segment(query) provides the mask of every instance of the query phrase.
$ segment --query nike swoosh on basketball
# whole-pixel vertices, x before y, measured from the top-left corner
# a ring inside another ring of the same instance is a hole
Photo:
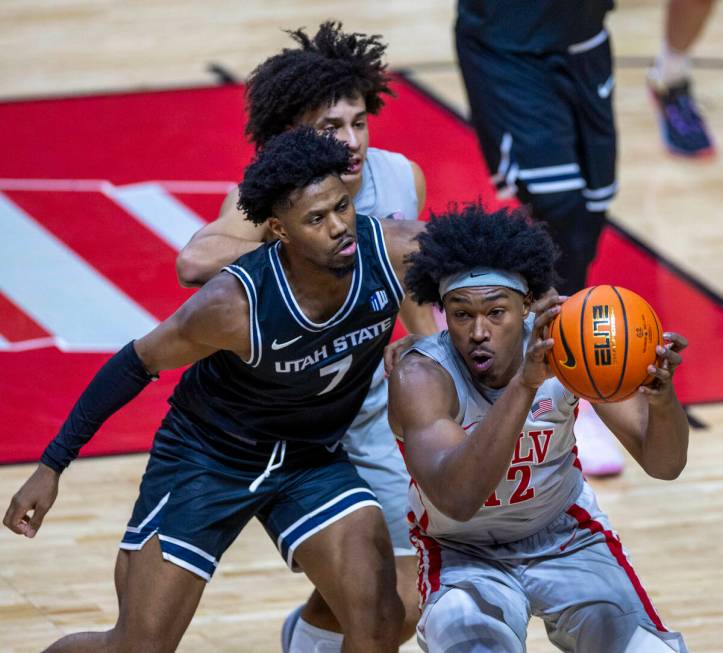
[[[607,99],[610,95],[612,91],[615,84],[615,80],[612,74],[604,83],[598,84],[597,89],[597,93],[601,99]]]
[[[566,361],[559,361],[562,366],[566,368],[571,369],[576,367],[576,362],[575,357],[565,337],[564,333],[561,322],[559,331],[562,345],[566,355],[567,359]]]
[[[278,343],[275,338],[271,345],[271,349],[275,351],[282,349],[292,344],[302,338],[304,336],[300,335],[286,342]]]

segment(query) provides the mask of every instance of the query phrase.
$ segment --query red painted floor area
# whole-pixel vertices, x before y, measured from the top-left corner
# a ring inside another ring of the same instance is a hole
[[[121,94],[0,104],[0,150],[13,155],[0,157],[0,192],[157,319],[165,317],[190,294],[176,285],[173,264],[176,251],[93,186],[88,191],[54,190],[48,180],[98,180],[120,185],[149,181],[237,181],[253,150],[244,140],[243,90],[240,85],[186,90]],[[32,348],[51,336],[16,304],[0,293],[0,337],[12,343],[29,343],[25,350],[0,352],[0,462],[9,463],[36,459],[71,407],[76,397],[109,354],[64,353],[53,346]],[[608,228],[588,281],[623,285],[645,296],[659,313],[665,328],[685,333],[691,343],[675,381],[685,403],[723,401],[723,377],[718,371],[723,360],[713,335],[723,332],[723,310],[720,299],[679,275],[650,250],[632,241],[620,229]],[[443,211],[448,202],[481,198],[491,206],[497,206],[472,130],[456,116],[402,78],[395,85],[398,95],[371,124],[372,145],[402,152],[422,166],[428,180],[428,210]],[[83,456],[146,450],[166,408],[165,400],[181,373],[165,374],[130,405],[113,417],[85,449]],[[177,200],[206,220],[213,219],[223,197],[223,192],[195,192],[187,185],[172,192]]]

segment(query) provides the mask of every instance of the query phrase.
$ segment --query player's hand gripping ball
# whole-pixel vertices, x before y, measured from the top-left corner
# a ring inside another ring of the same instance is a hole
[[[654,378],[648,374],[647,367],[656,362],[656,346],[663,345],[663,333],[659,319],[654,311],[643,298],[629,290],[617,286],[601,285],[585,289],[573,295],[561,305],[561,311],[550,324],[549,332],[555,343],[547,355],[548,364],[555,375],[565,387],[576,395],[592,402],[614,402],[629,398],[640,386],[651,382]]]

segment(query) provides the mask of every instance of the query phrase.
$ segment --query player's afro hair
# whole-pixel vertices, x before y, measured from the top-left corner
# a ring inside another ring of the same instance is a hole
[[[557,282],[554,266],[558,252],[544,224],[532,222],[524,211],[503,209],[489,214],[479,203],[471,203],[460,208],[453,204],[446,213],[431,216],[425,230],[416,237],[421,248],[407,258],[410,264],[405,277],[406,284],[417,303],[443,303],[439,294],[439,282],[443,277],[479,266],[486,266],[520,273],[525,277],[532,295],[535,300]]]
[[[342,23],[329,21],[322,24],[312,38],[302,29],[287,32],[300,47],[284,49],[280,54],[270,57],[255,69],[248,80],[246,91],[249,120],[245,132],[257,148],[262,147],[269,139],[296,124],[305,112],[324,106],[330,106],[341,99],[362,95],[369,114],[376,114],[383,106],[382,94],[392,94],[389,84],[389,77],[382,59],[387,46],[380,41],[381,36],[342,32]]]
[[[351,154],[344,144],[331,137],[319,135],[311,128],[305,127],[283,133],[270,140],[266,147],[261,150],[245,170],[243,181],[239,185],[239,199],[237,207],[245,212],[248,219],[259,225],[273,214],[275,208],[281,205],[289,206],[289,196],[294,190],[306,187],[331,175],[341,176],[349,167]]]

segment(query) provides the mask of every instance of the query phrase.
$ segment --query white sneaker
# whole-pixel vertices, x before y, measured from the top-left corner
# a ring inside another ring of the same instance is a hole
[[[622,473],[624,466],[624,458],[616,438],[602,421],[588,401],[580,399],[579,404],[579,410],[574,429],[578,451],[578,457],[585,475],[592,477],[616,476]]]
[[[304,606],[304,604],[298,606],[288,614],[282,626],[281,637],[282,653],[288,653],[290,649],[294,629],[300,617],[301,612]]]

